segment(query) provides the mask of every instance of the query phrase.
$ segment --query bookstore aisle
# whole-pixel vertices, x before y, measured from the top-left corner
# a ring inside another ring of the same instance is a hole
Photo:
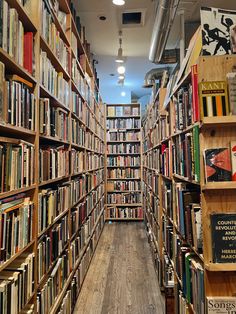
[[[150,249],[146,237],[146,233],[143,224],[139,222],[125,223],[114,222],[105,226],[89,269],[86,277],[73,314],[111,314],[116,313],[123,314],[127,313],[144,314],[160,314],[164,313],[164,307],[153,264]]]

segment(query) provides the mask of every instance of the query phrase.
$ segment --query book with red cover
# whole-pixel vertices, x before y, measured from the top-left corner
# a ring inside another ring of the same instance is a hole
[[[198,86],[198,72],[197,65],[193,65],[192,67],[191,65],[191,71],[192,89],[192,106],[193,122],[197,122],[200,121],[200,116],[199,103]]]
[[[31,32],[26,32],[24,35],[24,67],[31,75],[33,72],[33,33]]]
[[[206,182],[214,182],[227,181],[231,181],[232,179],[232,170],[231,165],[230,152],[229,148],[214,148],[210,149],[206,149],[204,153],[205,170],[205,174]]]

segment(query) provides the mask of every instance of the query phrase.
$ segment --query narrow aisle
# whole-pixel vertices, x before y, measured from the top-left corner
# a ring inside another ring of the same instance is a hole
[[[113,223],[111,224],[106,224],[87,275],[75,308],[74,314],[124,314],[128,313],[133,314],[164,314],[163,305],[157,278],[153,264],[149,246],[145,232],[143,223]]]

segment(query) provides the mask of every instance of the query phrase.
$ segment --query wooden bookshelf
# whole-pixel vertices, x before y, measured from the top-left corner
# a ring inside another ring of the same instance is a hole
[[[67,0],[46,1],[42,0],[28,1],[26,7],[16,0],[7,0],[10,9],[14,7],[22,24],[23,32],[31,32],[33,37],[34,59],[32,63],[32,73],[23,66],[26,57],[16,53],[18,47],[11,53],[0,47],[0,68],[2,76],[0,80],[0,91],[4,97],[0,99],[0,144],[9,145],[17,140],[15,155],[22,151],[28,159],[21,164],[28,163],[25,172],[16,171],[7,182],[0,182],[1,220],[3,216],[10,220],[10,213],[14,211],[15,225],[21,218],[18,213],[24,205],[28,212],[27,235],[22,226],[22,232],[27,239],[22,245],[13,250],[0,260],[0,273],[34,255],[32,268],[27,268],[34,283],[34,287],[20,309],[11,308],[12,313],[23,313],[33,306],[33,313],[41,312],[53,314],[58,312],[63,302],[62,312],[72,313],[73,309],[105,222],[105,171],[104,167],[105,147],[105,109],[99,91],[96,70],[92,66],[93,61],[86,53],[86,44],[80,37]],[[17,103],[8,108],[6,85],[6,78],[18,88],[25,88],[31,97],[30,106],[21,111],[27,112],[28,116],[16,115],[22,110]],[[53,86],[43,79],[44,63],[48,62],[48,68],[53,69]],[[47,290],[48,295],[53,292],[49,289],[53,289],[54,299],[45,301],[42,291]],[[81,133],[77,133],[72,128],[72,119],[77,120]],[[12,201],[17,202],[17,197],[20,197],[16,206],[10,205],[6,210],[2,210],[4,204]],[[8,75],[16,75],[27,81],[24,85],[14,81],[19,79]],[[77,51],[72,50],[72,33],[75,34]],[[53,276],[58,278],[58,287],[49,284]],[[68,303],[66,295],[69,291],[76,297]],[[84,211],[83,221],[78,222],[78,214],[80,210]],[[72,74],[72,58],[76,61],[74,70],[78,75]],[[74,165],[71,158],[73,150],[77,153]],[[51,171],[46,165],[51,155]],[[13,303],[14,296],[8,296],[7,302]],[[43,17],[47,15],[47,22],[42,25]],[[51,256],[43,248],[46,243]],[[11,166],[15,166],[16,160],[11,159]],[[46,180],[44,175],[48,170],[49,175]],[[50,23],[51,34],[46,28],[50,26],[46,23]],[[84,168],[77,168],[78,164],[83,164]],[[9,152],[13,150],[14,146],[9,146]],[[48,309],[42,307],[48,302]],[[27,127],[22,125],[30,120]],[[64,170],[65,166],[69,170],[64,174]],[[32,175],[32,182],[27,178]],[[84,142],[82,142],[82,131],[84,136]],[[77,281],[80,274],[81,282]],[[32,205],[32,215],[29,211]],[[12,157],[10,154],[6,161]],[[9,111],[11,115],[5,115]],[[19,163],[16,169],[20,169]],[[7,290],[11,291],[10,285]],[[61,50],[56,50],[60,46]]]
[[[140,133],[141,129],[140,104],[106,104],[106,130],[107,134],[106,139],[106,155],[105,159],[106,169],[106,220],[113,220],[122,221],[131,220],[142,220],[143,216],[142,212],[141,173],[142,162],[141,159],[141,144]],[[125,191],[119,191],[118,185],[124,184]]]
[[[180,309],[192,314],[198,313],[196,299],[190,302],[189,293],[197,296],[204,306],[203,314],[206,310],[204,304],[207,296],[234,296],[236,287],[235,282],[235,263],[219,262],[214,262],[211,223],[211,215],[218,214],[235,214],[235,192],[236,186],[234,181],[206,182],[205,174],[204,151],[210,148],[230,147],[230,142],[236,140],[235,125],[236,119],[234,115],[197,118],[196,110],[200,111],[200,98],[195,98],[190,105],[190,116],[180,113],[186,105],[184,98],[191,97],[191,90],[194,94],[192,82],[194,72],[188,72],[177,83],[169,95],[165,88],[159,88],[158,93],[154,92],[153,102],[148,108],[146,117],[143,123],[143,168],[144,194],[143,198],[147,231],[158,275],[159,284],[164,291],[168,288],[173,289],[175,313],[182,313]],[[236,61],[236,56],[199,57],[197,64],[197,84],[201,82],[226,80],[226,74],[233,71],[233,65]],[[198,221],[199,227],[202,232],[202,237],[193,235],[193,218]],[[199,281],[202,273],[200,292],[194,283],[193,276],[198,276]],[[187,153],[189,148],[193,149],[191,158],[187,159]],[[194,216],[197,211],[201,213],[201,218]],[[186,279],[189,273],[192,277],[192,282]],[[191,268],[185,268],[188,262]],[[191,291],[186,294],[186,287]]]

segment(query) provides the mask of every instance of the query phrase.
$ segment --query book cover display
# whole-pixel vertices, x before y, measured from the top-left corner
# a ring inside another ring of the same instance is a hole
[[[211,229],[212,243],[212,247],[213,263],[236,263],[236,238],[235,234],[236,226],[236,213],[218,213],[216,214],[211,214],[210,218],[211,220]]]
[[[229,113],[228,93],[226,81],[210,81],[206,82],[203,82],[199,83],[199,93],[200,99],[201,113],[201,117],[224,116],[228,115]]]
[[[232,11],[219,9],[215,8],[210,8],[203,7],[201,10],[201,19],[202,35],[203,55],[220,55],[231,54],[231,43],[232,39],[229,39],[233,36],[234,28],[231,27],[236,24],[236,11]]]
[[[230,153],[229,148],[213,148],[211,149],[206,149],[204,152],[205,169],[205,173],[206,183],[211,182],[227,181],[231,181],[232,176],[231,167]]]
[[[216,297],[207,297],[207,314],[235,314],[236,312],[236,297],[228,297],[230,296],[225,297],[219,296],[220,297],[214,296]]]

